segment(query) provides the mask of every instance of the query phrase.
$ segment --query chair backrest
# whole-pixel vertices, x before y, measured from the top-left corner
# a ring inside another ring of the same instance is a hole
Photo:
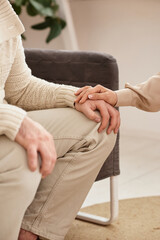
[[[30,49],[25,49],[26,61],[28,65],[31,69],[33,75],[51,82],[62,84],[71,85],[81,87],[86,85],[93,86],[100,84],[104,86],[113,90],[117,90],[119,82],[118,77],[118,68],[116,60],[110,55],[102,53],[81,51],[74,52],[72,51],[56,51],[52,50]],[[119,165],[119,134],[116,143],[114,149],[106,160],[99,173],[95,181],[103,179],[107,177],[114,176],[120,174]]]

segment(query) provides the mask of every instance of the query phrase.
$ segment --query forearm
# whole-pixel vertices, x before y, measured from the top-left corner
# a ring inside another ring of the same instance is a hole
[[[18,89],[12,89],[7,91],[6,98],[8,102],[24,109],[28,111],[35,110],[52,108],[59,107],[74,107],[74,101],[75,97],[74,92],[75,92],[77,88],[68,86],[50,83],[41,79],[35,77],[30,75],[31,76],[28,76],[29,80],[27,85],[23,85],[23,83],[22,82]]]
[[[26,110],[34,110],[50,108],[57,107],[66,107],[68,106],[73,107],[73,105],[75,98],[74,92],[78,89],[77,88],[70,86],[61,85],[47,82],[47,81],[32,76],[31,71],[28,67],[25,61],[24,51],[20,38],[19,40],[19,46],[17,50],[16,56],[9,76],[6,82],[5,89],[5,96],[8,103],[18,106]]]
[[[142,83],[135,86],[131,86],[130,84],[126,84],[125,87],[127,88],[120,90],[116,91],[116,92],[118,99],[116,106],[133,106],[145,111],[154,112],[159,111],[160,109],[160,74],[158,74],[148,79],[148,81]]]

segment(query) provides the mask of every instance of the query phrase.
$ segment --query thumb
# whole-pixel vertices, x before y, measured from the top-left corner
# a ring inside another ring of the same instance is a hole
[[[85,113],[86,117],[90,118],[89,119],[94,121],[98,123],[99,121],[100,123],[101,119],[99,115],[93,110],[90,108],[89,107]]]

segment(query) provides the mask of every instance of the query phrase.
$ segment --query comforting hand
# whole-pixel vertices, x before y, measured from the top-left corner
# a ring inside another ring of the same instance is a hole
[[[100,132],[104,130],[107,126],[109,122],[109,126],[107,130],[107,133],[110,134],[113,129],[114,133],[117,133],[120,125],[120,115],[118,111],[113,107],[102,100],[94,100],[96,101],[91,100],[87,100],[85,103],[81,104],[77,102],[75,104],[75,108],[79,111],[83,113],[87,117],[92,120],[96,122],[100,122],[101,120],[101,124],[98,130],[98,132]],[[95,110],[97,110],[100,112],[101,118],[99,115]]]
[[[80,88],[75,94],[77,97],[75,101],[76,102],[84,103],[87,99],[98,100],[103,100],[108,103],[112,105],[114,107],[117,102],[117,94],[115,92],[100,85],[98,85],[94,87],[87,86]]]
[[[37,169],[38,165],[38,153],[40,153],[41,159],[42,161],[40,171],[42,175],[43,178],[50,174],[52,171],[54,167],[56,160],[57,157],[54,143],[52,135],[45,130],[40,124],[34,121],[27,117],[25,117],[23,121],[15,139],[15,141],[25,148],[27,152],[28,158],[28,165],[31,171],[35,171]]]

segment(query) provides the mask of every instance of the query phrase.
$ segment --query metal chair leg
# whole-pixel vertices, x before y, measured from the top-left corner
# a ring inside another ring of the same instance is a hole
[[[85,221],[102,225],[108,225],[110,224],[117,219],[118,215],[118,176],[113,176],[111,177],[110,178],[110,217],[109,219],[102,217],[86,213],[82,212],[78,212],[76,219],[84,220]]]

